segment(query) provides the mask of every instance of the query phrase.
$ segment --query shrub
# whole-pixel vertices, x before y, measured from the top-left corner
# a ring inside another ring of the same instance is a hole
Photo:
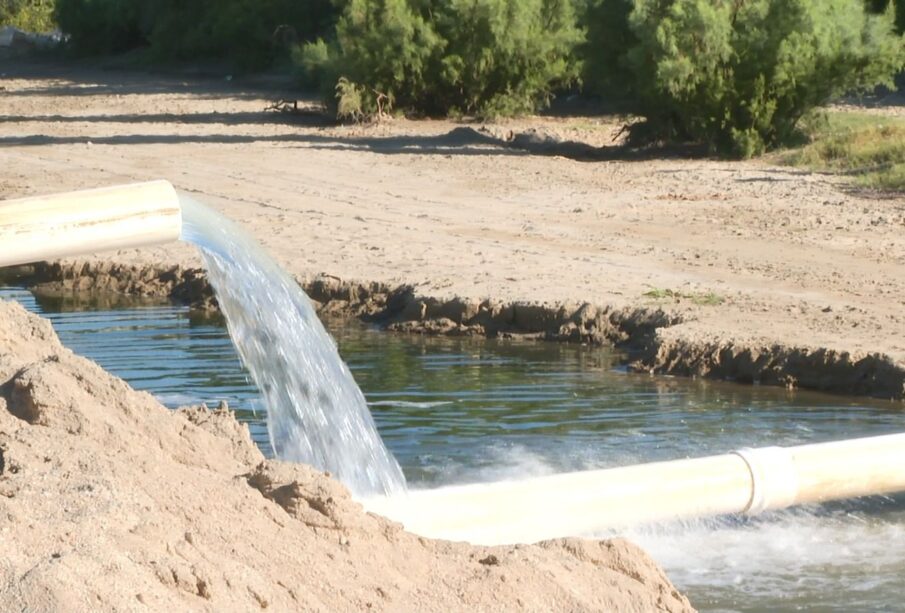
[[[153,51],[159,59],[191,59],[197,57],[209,57],[227,59],[241,69],[253,69],[271,65],[281,52],[302,41],[310,41],[333,28],[336,16],[336,10],[330,0],[228,0],[212,3],[208,0],[161,0],[150,36]]]
[[[573,51],[582,36],[575,22],[572,0],[346,0],[333,39],[309,44],[297,50],[296,60],[310,79],[321,84],[328,98],[338,103],[333,91],[340,78],[346,79],[337,91],[340,97],[359,97],[363,114],[374,114],[379,98],[404,111],[431,115],[453,113],[488,115],[507,115],[535,110],[548,103],[554,89],[577,78],[578,68]]]
[[[883,13],[887,11],[893,11],[895,16],[896,30],[901,34],[905,29],[905,0],[866,0],[868,8],[874,13]]]
[[[12,26],[28,32],[36,32],[40,33],[52,31],[56,26],[53,18],[54,4],[53,0],[0,0],[0,27],[7,26]]]
[[[594,22],[590,36],[599,36],[608,29],[616,31],[621,42],[616,46],[611,39],[588,39],[586,77],[598,87],[621,87],[647,121],[643,129],[659,138],[700,140],[723,152],[747,158],[791,139],[804,114],[842,94],[889,83],[903,65],[903,41],[893,33],[893,15],[870,15],[861,0],[595,0],[587,13]]]
[[[329,0],[57,0],[57,16],[61,29],[70,36],[71,45],[81,53],[108,53],[125,51],[141,47],[150,47],[151,57],[157,60],[184,60],[200,58],[226,59],[241,69],[261,68],[271,64],[280,53],[298,42],[311,40],[332,29],[338,11]]]
[[[581,40],[581,33],[577,27],[572,0],[452,0],[446,12],[438,11],[438,27],[447,43],[441,62],[443,80],[447,85],[444,107],[466,113],[480,113],[486,115],[511,115],[532,111],[549,103],[555,87],[565,85],[577,77],[579,67],[575,58],[575,48]]]
[[[402,105],[426,99],[424,90],[428,77],[429,66],[443,43],[432,26],[419,12],[413,9],[409,0],[348,0],[336,26],[335,39],[328,43],[321,39],[300,48],[296,58],[311,81],[320,85],[328,99],[336,100],[346,116],[359,115],[373,115],[377,110],[377,94],[384,94],[393,106],[398,95]]]
[[[149,29],[147,22],[144,18],[153,5],[154,0],[56,0],[55,16],[61,30],[69,36],[69,45],[78,52],[87,54],[121,52],[147,44]]]

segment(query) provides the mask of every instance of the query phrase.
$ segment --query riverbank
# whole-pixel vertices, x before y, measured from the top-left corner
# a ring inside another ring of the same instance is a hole
[[[702,376],[902,399],[905,380],[905,205],[901,198],[854,191],[844,178],[769,165],[765,161],[733,162],[678,158],[615,160],[592,154],[612,142],[623,122],[618,118],[531,118],[483,128],[444,121],[393,121],[376,126],[331,127],[315,116],[264,112],[265,106],[288,93],[213,79],[187,79],[43,64],[3,66],[4,113],[0,126],[1,198],[168,177],[177,186],[244,225],[328,310],[381,318],[392,329],[458,334],[499,334],[621,344],[631,350],[634,367],[659,373]],[[196,254],[184,245],[124,252],[47,268],[35,282],[135,292],[172,292],[179,299],[205,298]],[[556,139],[584,144],[564,148]]]

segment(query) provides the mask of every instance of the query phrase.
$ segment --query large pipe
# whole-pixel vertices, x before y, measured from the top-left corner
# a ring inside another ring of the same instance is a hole
[[[905,433],[788,448],[774,447],[743,450],[725,455],[564,474],[514,481],[457,486],[417,491],[395,497],[364,500],[367,509],[402,523],[407,530],[423,536],[491,545],[532,542],[552,538],[592,534],[639,524],[739,513],[753,514],[800,504],[905,491]]]
[[[0,202],[0,267],[117,249],[130,248],[179,240],[182,227],[181,210],[178,196],[172,185],[165,180],[20,199]]]

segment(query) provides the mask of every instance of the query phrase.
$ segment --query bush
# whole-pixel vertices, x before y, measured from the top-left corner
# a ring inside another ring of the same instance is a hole
[[[57,15],[62,31],[69,35],[71,44],[77,51],[85,53],[106,53],[126,51],[149,46],[152,59],[165,61],[203,58],[226,59],[240,69],[251,69],[265,67],[273,62],[282,51],[301,41],[312,40],[332,29],[338,11],[329,0],[57,0]]]
[[[382,99],[399,110],[430,115],[449,114],[508,115],[532,111],[547,104],[555,88],[574,81],[579,72],[574,50],[582,35],[576,24],[572,0],[345,0],[333,40],[320,40],[300,48],[294,57],[308,77],[322,86],[328,99],[348,110],[350,102],[360,102],[359,114],[373,115]]]
[[[49,32],[55,29],[55,23],[53,17],[54,4],[53,0],[0,0],[0,27],[7,26],[12,26],[28,32],[36,32],[40,33]]]
[[[905,32],[905,0],[866,0],[868,8],[874,13],[880,14],[890,10],[894,12],[895,17],[896,29],[898,33]]]
[[[79,53],[90,54],[112,53],[130,50],[147,44],[147,38],[150,31],[149,16],[155,0],[57,0],[55,13],[56,19],[62,31],[69,36],[69,45]]]
[[[642,129],[659,139],[704,141],[717,150],[746,158],[788,141],[795,135],[798,123],[809,111],[844,93],[872,88],[879,84],[892,84],[892,78],[904,64],[902,39],[893,33],[893,15],[870,15],[861,0],[594,0],[587,13],[592,23],[587,47],[586,79],[604,93],[625,93],[647,121]],[[616,32],[600,39],[607,31]]]
[[[166,0],[162,4],[150,35],[151,44],[156,56],[161,59],[191,59],[198,56],[228,59],[240,69],[253,69],[271,65],[281,52],[302,41],[310,41],[332,29],[337,12],[330,0],[228,0],[212,3],[207,0]]]

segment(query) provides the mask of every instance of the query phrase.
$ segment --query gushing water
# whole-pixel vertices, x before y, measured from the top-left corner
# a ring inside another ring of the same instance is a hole
[[[183,239],[198,246],[232,339],[242,360],[262,394],[268,413],[267,425],[272,448],[278,458],[308,464],[330,472],[359,496],[398,492],[405,488],[405,480],[398,463],[383,444],[362,393],[339,355],[334,342],[320,322],[310,301],[297,283],[240,228],[219,214],[183,195],[181,199],[183,218]]]
[[[639,545],[663,566],[672,581],[688,594],[696,608],[703,611],[748,612],[799,610],[844,612],[890,610],[901,606],[903,591],[901,578],[905,565],[901,544],[904,535],[902,501],[901,497],[895,499],[874,498],[827,507],[806,507],[768,514],[761,518],[722,518],[698,520],[662,526],[639,527],[621,534]]]

